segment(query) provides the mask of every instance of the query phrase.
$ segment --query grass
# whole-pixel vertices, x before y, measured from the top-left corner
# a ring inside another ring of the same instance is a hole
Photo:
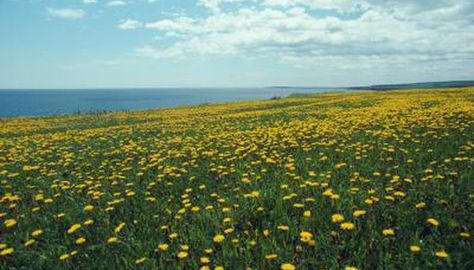
[[[220,104],[146,111],[50,117],[2,119],[0,129],[0,269],[194,269],[314,269],[473,269],[474,180],[473,159],[474,88],[458,89],[341,93],[296,96],[288,99]]]

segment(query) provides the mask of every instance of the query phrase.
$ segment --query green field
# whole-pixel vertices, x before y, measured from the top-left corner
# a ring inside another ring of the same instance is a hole
[[[0,269],[347,269],[474,269],[474,246],[472,238],[474,219],[474,88],[316,94],[266,101],[244,102],[144,111],[50,117],[0,119]]]

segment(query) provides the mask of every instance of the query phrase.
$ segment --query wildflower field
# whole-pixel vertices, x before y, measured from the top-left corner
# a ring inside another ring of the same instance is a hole
[[[316,269],[474,269],[474,245],[472,236],[474,220],[474,88],[343,93],[304,95],[278,100],[229,103],[147,111],[32,118],[0,119],[0,269]]]

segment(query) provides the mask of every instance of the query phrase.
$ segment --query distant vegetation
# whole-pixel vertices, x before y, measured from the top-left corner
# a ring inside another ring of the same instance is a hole
[[[442,82],[423,82],[419,83],[401,84],[374,85],[370,86],[353,87],[349,87],[349,89],[362,90],[382,90],[380,91],[386,90],[409,89],[416,89],[425,88],[423,89],[432,88],[450,88],[465,87],[474,86],[474,81],[446,81]]]

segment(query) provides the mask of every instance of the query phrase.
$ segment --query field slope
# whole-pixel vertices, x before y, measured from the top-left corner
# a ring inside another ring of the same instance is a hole
[[[271,101],[243,102],[147,111],[36,118],[0,119],[0,269],[11,269],[349,269],[474,269],[473,225],[474,221],[474,88],[319,94]]]

